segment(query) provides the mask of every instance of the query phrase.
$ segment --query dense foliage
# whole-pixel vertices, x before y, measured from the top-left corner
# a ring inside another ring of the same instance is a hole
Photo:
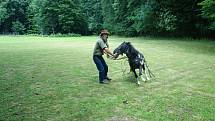
[[[215,36],[215,0],[182,0],[178,1],[174,0],[167,0],[163,1],[157,0],[0,0],[0,33],[3,34],[56,34],[64,34],[75,33],[85,35],[98,33],[102,28],[106,28],[113,34],[131,36],[143,36],[147,35],[160,36],[164,36],[209,37]]]

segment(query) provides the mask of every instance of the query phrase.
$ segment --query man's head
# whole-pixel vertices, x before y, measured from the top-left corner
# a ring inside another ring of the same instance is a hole
[[[109,30],[101,30],[100,36],[103,40],[107,41],[108,35],[111,34],[107,31]]]

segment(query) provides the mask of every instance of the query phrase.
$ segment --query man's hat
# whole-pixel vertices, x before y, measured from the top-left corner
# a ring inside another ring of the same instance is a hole
[[[107,31],[109,30],[104,30],[106,29],[102,30],[101,31],[100,36],[102,36],[104,34],[110,35],[111,34]]]

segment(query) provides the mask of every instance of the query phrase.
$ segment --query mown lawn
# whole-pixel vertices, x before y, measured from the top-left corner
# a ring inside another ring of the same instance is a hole
[[[98,83],[98,74],[95,65],[92,60],[92,53],[96,38],[95,36],[87,37],[42,37],[20,36],[0,36],[0,121],[41,121],[45,120],[52,121],[112,121],[125,120],[129,121],[150,120],[160,120],[165,121],[180,120],[189,121],[187,120],[199,121],[204,120],[211,121],[215,121],[215,41],[201,40],[154,39],[152,38],[135,38],[109,37],[109,43],[112,50],[124,41],[129,41],[140,51],[144,54],[153,73],[157,77],[146,83],[142,82],[139,88],[135,83],[133,73],[127,74],[130,69],[126,69],[127,72],[123,73],[127,65],[124,60],[112,60],[106,59],[109,66],[109,76],[113,79],[111,83],[106,85],[102,85]],[[126,99],[128,103],[123,103]]]

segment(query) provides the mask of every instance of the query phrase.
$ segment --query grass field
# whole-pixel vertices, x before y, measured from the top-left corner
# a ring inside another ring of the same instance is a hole
[[[109,69],[109,76],[113,79],[111,83],[106,85],[102,85],[98,83],[98,73],[95,65],[92,60],[92,53],[96,38],[95,36],[87,37],[64,37],[60,38],[21,36],[0,36],[0,121],[73,121],[113,121],[124,120],[128,121],[151,120],[159,120],[163,121],[182,120],[186,121],[190,120],[197,121],[215,121],[215,42],[206,40],[188,40],[166,39],[140,38],[135,38],[109,37],[109,43],[112,50],[124,41],[130,41],[137,49],[143,53],[150,67],[156,78],[151,80],[146,83],[142,82],[138,88],[135,83],[135,79],[133,73],[127,74],[123,73],[123,69],[129,66],[122,60],[112,60],[106,59]],[[127,104],[122,103],[127,100]],[[126,69],[127,73],[130,69]]]

